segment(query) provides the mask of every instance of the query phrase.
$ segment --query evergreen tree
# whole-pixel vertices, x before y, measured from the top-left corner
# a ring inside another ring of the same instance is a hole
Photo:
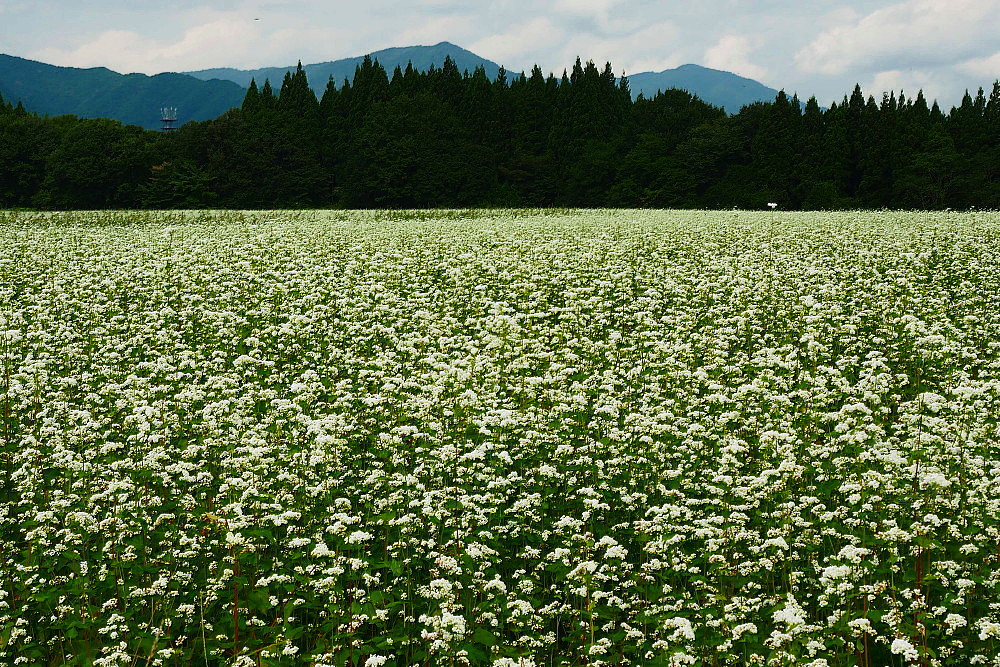
[[[954,146],[961,159],[956,165],[956,172],[954,176],[952,201],[962,208],[974,205],[975,201],[987,186],[984,180],[989,168],[984,162],[989,159],[987,147],[988,143],[988,128],[985,117],[987,102],[981,87],[975,99],[966,91],[959,106],[952,108],[944,122]]]
[[[329,123],[340,110],[341,92],[337,88],[332,76],[330,76],[325,87],[322,97],[319,102],[319,115],[323,123]]]
[[[32,206],[38,205],[37,195],[44,180],[49,157],[61,142],[61,135],[67,128],[80,122],[71,116],[51,119],[28,114],[16,114],[14,106],[8,103],[0,103],[0,208]]]
[[[814,96],[807,99],[802,116],[802,126],[799,163],[801,174],[801,183],[802,207],[808,209],[832,209],[838,207],[838,196],[836,186],[830,175],[832,166],[825,149],[824,137],[825,133],[826,118]],[[895,104],[894,96],[891,103]]]
[[[457,108],[461,100],[463,86],[462,75],[453,59],[448,54],[445,58],[442,68],[434,71],[433,80],[433,92],[437,94],[440,100],[453,107]]]
[[[253,113],[259,110],[261,106],[261,96],[254,78],[252,78],[248,89],[241,107],[242,111],[249,113]]]
[[[871,95],[860,120],[861,125],[856,134],[859,138],[858,163],[860,174],[857,185],[856,195],[860,205],[871,208],[890,206],[896,167],[899,161],[898,154],[900,147],[896,137],[899,125],[899,112],[891,94],[888,99],[883,95],[881,104],[874,104],[874,99]]]
[[[988,207],[1000,209],[1000,80],[996,80],[983,111],[983,123],[986,128],[981,160],[983,189],[973,204],[980,207]]]
[[[270,83],[268,79],[265,79],[265,82],[261,90],[260,99],[260,108],[268,110],[273,109],[276,105],[276,100]]]
[[[800,105],[797,97],[790,99],[782,89],[773,103],[749,105],[740,111],[739,117],[746,116],[743,126],[748,138],[757,199],[753,202],[755,208],[762,208],[769,202],[779,202],[782,206],[790,208],[798,207],[804,197],[801,186],[801,174],[798,164],[800,149]]]
[[[554,171],[554,161],[548,142],[552,127],[556,94],[555,79],[548,83],[537,64],[532,70],[531,76],[509,87],[509,147],[500,163],[498,178],[516,196],[516,200],[526,205],[551,205],[555,200],[556,177]],[[496,84],[501,91],[506,87],[505,77],[498,77]]]
[[[314,93],[308,83],[306,74],[300,60],[294,73],[286,72],[278,100],[278,109],[288,118],[310,123],[314,122],[319,109],[319,104]]]

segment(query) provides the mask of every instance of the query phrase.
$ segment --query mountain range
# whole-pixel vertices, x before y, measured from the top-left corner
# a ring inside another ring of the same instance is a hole
[[[278,89],[286,72],[294,71],[295,66],[272,67],[249,70],[219,68],[180,73],[144,74],[120,74],[103,67],[82,69],[56,66],[0,53],[0,95],[9,102],[21,101],[27,110],[45,115],[73,114],[80,117],[106,117],[152,129],[159,127],[161,107],[178,107],[181,122],[211,119],[240,104],[252,78],[260,85],[267,79]],[[652,96],[659,90],[679,87],[733,114],[746,104],[774,99],[778,91],[753,80],[727,72],[689,64],[659,72],[645,72],[627,76],[633,96]],[[497,76],[501,66],[449,42],[442,42],[432,46],[397,47],[371,53],[390,74],[396,66],[403,68],[410,62],[416,69],[425,71],[432,65],[439,66],[450,55],[460,70],[472,71],[480,65],[492,80]],[[320,95],[331,78],[339,87],[345,79],[351,79],[363,56],[303,66],[312,87]]]
[[[501,66],[458,46],[444,41],[432,46],[395,47],[375,52],[369,55],[380,62],[391,77],[394,68],[398,66],[404,69],[409,62],[418,71],[427,71],[431,65],[440,67],[447,56],[451,56],[460,71],[472,72],[481,65],[490,79],[495,80]],[[244,70],[229,68],[220,68],[186,72],[182,73],[203,80],[221,79],[236,83],[245,88],[249,86],[251,79],[255,79],[259,87],[267,79],[277,88],[281,83],[286,72],[295,72],[296,65],[282,67],[271,67],[252,70]],[[362,63],[364,55],[335,61],[302,65],[312,88],[319,96],[325,90],[328,80],[332,79],[339,88],[345,79],[353,79],[356,67]]]

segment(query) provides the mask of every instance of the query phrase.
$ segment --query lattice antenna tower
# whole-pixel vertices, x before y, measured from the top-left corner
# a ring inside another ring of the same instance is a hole
[[[175,130],[178,116],[176,107],[163,107],[161,110],[162,131],[169,132]]]

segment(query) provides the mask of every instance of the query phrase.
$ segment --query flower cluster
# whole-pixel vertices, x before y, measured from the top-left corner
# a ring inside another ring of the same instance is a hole
[[[1000,665],[1000,218],[995,214],[498,211],[386,212],[0,214],[0,635],[0,663],[77,665],[611,665]]]

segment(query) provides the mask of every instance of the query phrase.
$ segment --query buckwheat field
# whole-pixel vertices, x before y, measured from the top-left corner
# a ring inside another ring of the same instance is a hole
[[[1000,665],[1000,213],[575,212],[445,212],[97,213],[0,215],[0,663],[32,665],[287,665],[539,667],[561,665]]]

